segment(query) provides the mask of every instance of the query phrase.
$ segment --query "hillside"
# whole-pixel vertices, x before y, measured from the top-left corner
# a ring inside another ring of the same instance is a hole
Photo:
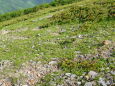
[[[115,34],[115,19],[114,4],[113,0],[72,0],[62,0],[66,2],[60,4],[60,0],[56,0],[57,2],[52,3],[47,6],[41,5],[44,7],[39,7],[34,11],[32,10],[36,8],[29,9],[25,9],[30,11],[27,14],[21,11],[23,15],[19,15],[20,11],[17,11],[13,13],[0,16],[1,19],[0,24],[0,86],[114,86],[115,84],[114,80],[115,72],[115,38],[114,40]]]
[[[48,3],[52,1],[53,0],[0,0],[0,14],[7,13],[5,12],[10,12],[16,10],[27,8],[30,8],[35,6],[39,4],[46,3]]]

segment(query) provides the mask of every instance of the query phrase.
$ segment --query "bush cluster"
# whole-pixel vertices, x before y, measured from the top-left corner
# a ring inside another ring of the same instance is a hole
[[[62,12],[55,15],[51,18],[51,21],[55,23],[59,23],[60,25],[60,23],[69,22],[73,21],[78,20],[81,22],[90,21],[100,21],[104,19],[107,19],[111,17],[114,17],[114,12],[113,10],[114,6],[113,8],[113,3],[112,1],[110,2],[106,2],[103,4],[99,4],[104,2],[96,3],[87,3],[83,5],[77,4],[76,4],[72,6],[68,9]]]
[[[79,73],[78,74],[83,72],[87,72],[91,70],[100,71],[101,71],[101,68],[106,67],[107,67],[106,63],[105,65],[106,61],[105,59],[97,59],[89,60],[85,60],[79,61],[81,60],[75,61],[72,59],[63,58],[61,62],[60,60],[59,67],[61,67],[61,69],[67,72],[75,73]],[[77,70],[79,71],[76,71]]]

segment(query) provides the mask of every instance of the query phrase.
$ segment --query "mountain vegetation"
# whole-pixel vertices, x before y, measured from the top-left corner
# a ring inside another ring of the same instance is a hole
[[[114,28],[115,30],[115,19],[114,0],[54,0],[53,2],[36,6],[34,8],[30,8],[16,11],[4,14],[5,15],[0,15],[0,85],[3,86],[60,86],[114,86],[115,66],[115,38],[114,40],[115,33]]]

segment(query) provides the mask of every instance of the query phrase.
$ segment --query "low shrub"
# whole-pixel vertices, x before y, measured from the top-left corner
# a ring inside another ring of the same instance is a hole
[[[66,72],[75,73],[81,74],[80,73],[82,74],[82,72],[87,72],[91,70],[97,71],[101,71],[101,68],[106,67],[107,67],[106,62],[107,64],[106,60],[98,59],[89,60],[85,60],[79,61],[81,60],[75,61],[72,59],[63,58],[60,62],[59,65],[60,68]]]
[[[73,21],[78,20],[81,22],[90,21],[100,21],[104,19],[108,19],[110,17],[114,15],[113,8],[112,6],[114,5],[112,4],[113,2],[109,3],[109,4],[107,3],[103,4],[87,3],[83,5],[79,4],[76,4],[72,6],[68,9],[62,12],[55,15],[50,19],[52,22],[61,24],[62,23],[69,22]]]

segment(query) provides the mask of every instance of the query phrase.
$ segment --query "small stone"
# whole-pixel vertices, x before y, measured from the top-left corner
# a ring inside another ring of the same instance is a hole
[[[107,81],[106,84],[109,85],[111,84],[110,81]]]
[[[112,43],[110,42],[112,41],[107,40],[103,41],[103,43],[104,45],[108,45]]]
[[[52,58],[51,60],[54,61],[58,61],[60,59],[56,58]]]
[[[105,69],[109,70],[111,68],[108,67]]]
[[[81,82],[77,82],[78,86],[81,85]]]
[[[56,85],[59,86],[65,86],[63,84],[61,85]]]
[[[0,82],[0,86],[2,86],[2,84],[4,83]]]
[[[83,35],[78,35],[79,40],[80,39],[83,39]]]
[[[49,82],[51,86],[56,86],[56,83],[53,81],[51,81]]]
[[[82,53],[79,51],[75,51],[75,53],[80,54],[78,53]]]
[[[84,77],[85,76],[81,76],[77,77],[79,79],[77,80],[82,80]]]
[[[109,72],[113,75],[115,75],[115,71],[113,71]]]
[[[93,86],[93,83],[91,82],[86,82],[84,86]]]
[[[24,86],[29,86],[27,85],[21,85]]]
[[[99,78],[99,79],[98,83],[103,86],[107,86],[107,85],[103,78]]]
[[[83,77],[84,76],[80,76],[81,80]]]
[[[104,71],[105,69],[106,68],[101,68],[101,71]]]
[[[85,77],[88,81],[90,77],[87,75]]]
[[[71,76],[71,79],[75,79],[76,77],[75,73],[74,75],[73,73]]]
[[[81,80],[82,84],[86,82],[86,80]]]
[[[86,75],[86,72],[85,72],[81,75],[84,76]]]
[[[90,71],[88,74],[88,76],[92,79],[93,79],[99,74],[94,71]]]
[[[85,56],[83,55],[77,55],[78,59],[80,59],[84,60],[85,58]]]
[[[69,77],[71,76],[71,73],[66,73],[65,75]]]
[[[53,61],[49,62],[49,65],[57,65],[58,64],[57,61]]]

